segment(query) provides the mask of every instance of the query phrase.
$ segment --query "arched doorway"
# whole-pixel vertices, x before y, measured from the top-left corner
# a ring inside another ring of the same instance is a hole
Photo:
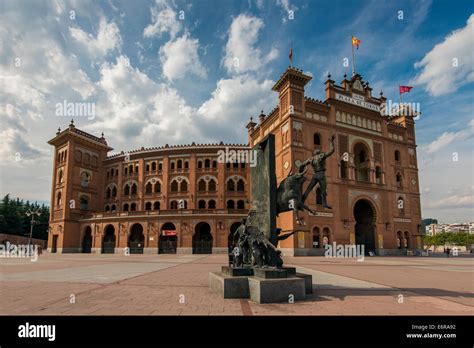
[[[169,222],[164,224],[161,228],[160,237],[159,235],[158,254],[176,254],[177,250],[177,239],[176,228],[174,224]]]
[[[130,250],[130,254],[143,254],[144,243],[144,239],[143,228],[141,224],[137,223],[131,227],[130,232],[128,243],[129,248]]]
[[[354,217],[356,222],[355,227],[356,245],[364,245],[366,256],[370,251],[375,252],[375,234],[374,229],[375,217],[374,210],[371,204],[367,200],[361,199],[355,204],[354,209]]]
[[[85,230],[85,231],[82,244],[82,253],[91,253],[92,243],[92,230],[90,226],[87,226]]]
[[[241,222],[236,222],[231,225],[229,234],[228,239],[228,246],[229,254],[235,246],[236,245],[233,245],[234,238],[234,234],[235,232],[241,224]]]
[[[209,224],[205,222],[201,222],[196,225],[195,230],[193,237],[193,254],[212,254],[212,246],[213,238],[211,234],[211,228]]]
[[[108,225],[105,230],[105,234],[104,236],[102,249],[102,253],[107,254],[113,254],[115,251],[115,246],[116,240],[115,233],[115,229],[113,225]]]
[[[354,147],[354,161],[356,180],[359,181],[369,181],[369,152],[365,145],[361,143],[357,143]]]

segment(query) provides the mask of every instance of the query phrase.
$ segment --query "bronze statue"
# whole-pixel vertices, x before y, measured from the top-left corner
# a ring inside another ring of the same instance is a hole
[[[277,216],[279,213],[293,210],[296,215],[296,220],[298,224],[302,224],[302,221],[299,217],[298,212],[305,210],[315,214],[316,212],[304,204],[304,200],[302,193],[303,183],[306,181],[305,174],[307,170],[306,166],[307,164],[296,161],[295,164],[298,169],[298,171],[295,175],[291,170],[286,179],[284,179],[280,184],[277,190],[277,208],[276,212]]]
[[[333,154],[335,150],[334,144],[335,136],[333,135],[330,139],[329,151],[321,153],[320,149],[314,149],[313,156],[304,162],[303,163],[304,166],[311,164],[314,173],[312,178],[306,189],[305,193],[303,194],[302,201],[305,202],[307,198],[311,191],[316,185],[318,182],[321,191],[323,207],[329,209],[333,209],[327,203],[327,193],[326,186],[327,188],[325,172],[326,168],[325,162],[327,158]]]

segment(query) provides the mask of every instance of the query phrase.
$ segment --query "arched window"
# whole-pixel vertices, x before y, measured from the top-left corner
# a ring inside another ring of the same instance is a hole
[[[177,169],[182,169],[182,160],[178,160],[177,163]]]
[[[87,153],[85,153],[83,157],[83,163],[87,165],[90,165],[90,155]]]
[[[154,171],[156,171],[157,167],[156,162],[152,162],[151,166],[151,170]]]
[[[130,187],[127,183],[124,188],[124,196],[126,196],[130,195]]]
[[[323,247],[326,245],[331,243],[331,240],[330,229],[326,227],[323,230],[323,243],[322,241]]]
[[[153,209],[156,210],[160,210],[160,203],[161,202],[157,201],[155,203],[154,201]]]
[[[127,203],[125,203],[123,207],[123,211],[129,211],[129,204]]]
[[[80,199],[80,209],[83,210],[88,210],[89,206],[88,208],[88,201],[89,201],[87,196],[81,196]]]
[[[155,184],[154,189],[155,189],[154,192],[156,193],[160,193],[161,191],[161,184],[158,180]]]
[[[171,170],[174,170],[175,168],[175,162],[173,162],[175,161],[171,162],[170,166]]]
[[[241,163],[241,165],[240,165],[242,169],[245,169],[246,167],[246,163]]]
[[[313,140],[315,146],[321,146],[321,135],[318,133],[314,133]]]
[[[377,184],[381,184],[382,182],[382,171],[380,166],[376,166],[375,174],[376,182]]]
[[[210,168],[210,160],[209,159],[205,159],[204,164],[205,168]]]
[[[399,162],[401,159],[400,152],[399,150],[395,150],[394,155],[395,161]]]
[[[162,162],[159,162],[158,167],[158,171],[162,171],[162,165],[163,167]]]
[[[127,175],[128,173],[128,167],[125,167],[124,170],[124,175]]]
[[[129,174],[132,175],[133,173],[133,166],[131,163],[128,168]]]
[[[58,206],[61,205],[61,196],[62,196],[61,192],[58,192],[57,197],[56,203]]]
[[[78,150],[75,150],[74,157],[77,162],[82,162],[82,152]]]
[[[105,207],[105,212],[109,212],[110,211],[110,207],[111,206],[107,205]]]
[[[202,167],[202,161],[198,161],[198,168],[201,169]]]
[[[151,182],[148,182],[145,187],[145,193],[147,194],[151,194],[153,190],[153,186]]]
[[[217,161],[214,160],[212,163],[212,167],[215,168],[217,168]]]
[[[402,188],[403,186],[402,179],[402,175],[399,173],[397,173],[396,176],[396,185],[398,188]]]
[[[205,191],[206,189],[206,183],[204,179],[200,179],[198,183],[198,191]]]
[[[198,205],[198,209],[205,209],[206,205],[206,204],[205,200],[199,200]]]
[[[106,193],[106,197],[107,199],[111,197],[111,191],[110,186],[108,189],[107,187]]]
[[[245,204],[244,200],[238,200],[237,205],[237,209],[245,209]]]
[[[235,202],[232,200],[228,200],[227,203],[227,209],[235,209]]]
[[[180,187],[180,191],[183,192],[189,191],[188,190],[188,185],[187,181],[183,180],[181,183]]]
[[[89,185],[90,180],[90,176],[89,173],[85,172],[84,171],[81,175],[81,186],[87,188]]]
[[[216,184],[215,180],[211,179],[208,183],[208,190],[212,192],[216,191]]]
[[[340,162],[340,174],[342,179],[346,179],[347,177],[347,170],[346,161],[342,160]]]
[[[319,227],[314,227],[312,233],[312,247],[315,248],[321,248],[320,235],[320,231]]]
[[[189,162],[188,161],[184,161],[184,168],[187,169],[189,168]]]
[[[238,162],[233,162],[232,167],[237,169],[239,166]]]
[[[178,190],[178,182],[175,180],[171,182],[171,192],[177,192]]]
[[[227,190],[230,191],[235,191],[235,183],[231,178],[229,181],[228,179],[227,186]]]
[[[138,174],[139,172],[139,165],[136,165],[135,168],[135,173]]]
[[[60,185],[63,181],[63,170],[61,170],[63,169],[59,170],[58,177],[58,182]]]
[[[117,193],[117,189],[116,186],[113,186],[111,195],[113,196],[111,197],[116,197]]]
[[[98,163],[98,157],[94,155],[95,156],[92,156],[91,160],[92,166],[96,167]]]
[[[229,169],[230,169],[231,166],[229,162],[226,162],[226,168]]]
[[[397,245],[398,249],[402,249],[403,245],[403,240],[402,233],[403,232],[399,231],[397,233]]]
[[[146,164],[146,172],[149,172],[150,170],[150,165],[148,164]]]
[[[117,211],[116,210],[116,206],[114,203],[111,207],[111,212]]]
[[[245,191],[245,184],[243,179],[239,179],[237,183],[237,191],[241,192]]]
[[[170,202],[170,209],[176,209],[178,208],[178,204],[177,201],[174,200]]]
[[[134,182],[131,187],[131,193],[132,195],[136,195],[137,193],[137,186]]]
[[[357,143],[354,148],[355,161],[354,162],[356,174],[356,181],[369,181],[369,177],[368,173],[369,171],[368,156],[368,151],[362,143]]]
[[[136,211],[136,203],[131,203],[131,207],[130,210],[132,211]]]
[[[214,200],[209,200],[208,205],[208,209],[215,209],[216,207],[216,201]]]
[[[145,205],[145,210],[149,210],[147,211],[151,210],[152,206],[151,202],[147,202]]]
[[[410,249],[411,249],[411,245],[410,236],[408,231],[405,231],[404,234],[405,248]]]

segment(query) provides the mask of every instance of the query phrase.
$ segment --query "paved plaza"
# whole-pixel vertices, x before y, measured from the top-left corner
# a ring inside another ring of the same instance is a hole
[[[136,255],[52,254],[44,253],[36,263],[26,259],[0,259],[1,271],[0,314],[5,315],[470,315],[474,314],[474,258],[462,257],[443,258],[439,257],[366,257],[362,263],[352,259],[333,259],[321,257],[285,257],[285,265],[297,267],[297,271],[313,275],[313,293],[304,301],[292,303],[268,304],[258,304],[248,300],[232,299],[225,300],[208,289],[208,273],[218,271],[227,261],[227,255]]]

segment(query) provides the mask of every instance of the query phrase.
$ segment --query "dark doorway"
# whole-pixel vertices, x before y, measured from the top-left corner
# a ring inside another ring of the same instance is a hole
[[[212,246],[213,238],[211,234],[211,230],[210,225],[204,222],[201,222],[196,225],[195,230],[193,237],[193,254],[212,254]]]
[[[108,225],[105,230],[105,234],[103,242],[102,253],[107,254],[113,254],[115,251],[115,242],[116,244],[115,230],[113,225]]]
[[[176,254],[177,250],[177,241],[176,228],[174,224],[170,223],[166,223],[162,226],[159,238],[158,254]]]
[[[356,221],[355,230],[356,240],[356,244],[360,245],[364,245],[365,253],[367,256],[370,251],[375,252],[375,244],[374,221],[374,213],[371,205],[368,201],[364,200],[359,200],[354,207],[354,216]]]
[[[130,231],[129,242],[128,241],[129,246],[130,254],[143,254],[144,242],[143,228],[141,224],[136,223],[132,227]]]
[[[92,230],[90,226],[88,226],[87,228],[86,226],[85,233],[83,238],[82,249],[82,253],[91,253],[92,243]]]
[[[57,245],[58,235],[53,235],[52,244],[51,253],[56,253],[57,251]]]
[[[241,224],[241,222],[236,222],[232,224],[230,228],[230,231],[228,239],[228,247],[229,253],[233,251],[232,250],[235,246],[234,244],[233,246],[233,241],[238,239],[236,236],[234,239],[234,234],[235,232]]]

